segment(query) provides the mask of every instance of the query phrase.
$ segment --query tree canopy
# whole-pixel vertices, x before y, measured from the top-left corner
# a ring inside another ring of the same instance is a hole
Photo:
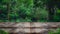
[[[60,18],[60,0],[0,0],[0,22],[9,22],[7,21],[12,22],[44,22],[48,21],[51,22],[49,21],[55,22],[53,21],[59,22],[60,20],[59,16]]]

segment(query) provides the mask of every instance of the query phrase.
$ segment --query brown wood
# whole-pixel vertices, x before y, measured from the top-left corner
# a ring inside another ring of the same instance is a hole
[[[35,23],[29,23],[29,25],[27,24],[28,26],[26,26],[26,23],[24,23],[21,25],[21,23],[14,23],[14,25],[13,24],[11,26],[9,26],[10,23],[6,26],[5,25],[2,25],[5,24],[5,23],[2,24],[2,23],[0,23],[1,26],[0,26],[0,29],[5,29],[6,30],[6,29],[12,29],[10,31],[8,31],[10,34],[18,34],[18,32],[13,32],[16,31],[16,29],[22,28],[23,30],[21,30],[23,34],[24,33],[24,34],[45,34],[46,33],[47,34],[48,32],[47,31],[42,31],[42,32],[39,31],[38,33],[36,32],[35,31],[38,31],[33,29],[47,29],[47,30],[50,30],[50,29],[56,29],[56,28],[60,28],[60,23],[37,23],[36,21]],[[30,32],[25,32],[24,29],[30,29],[30,30],[26,30],[26,31],[30,31]],[[19,26],[18,24],[20,24]],[[34,30],[34,32],[32,32]],[[22,27],[19,27],[22,26]],[[37,26],[37,25],[39,25]],[[11,32],[11,31],[13,31]],[[17,25],[16,25],[17,24]],[[24,24],[25,24],[25,25]],[[19,31],[20,32],[20,31]]]

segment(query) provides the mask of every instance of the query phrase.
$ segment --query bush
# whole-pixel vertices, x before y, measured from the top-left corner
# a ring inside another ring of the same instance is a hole
[[[8,32],[3,31],[5,30],[0,30],[0,34],[8,34]]]
[[[48,32],[48,34],[60,34],[60,28],[58,28],[55,32],[51,31]]]

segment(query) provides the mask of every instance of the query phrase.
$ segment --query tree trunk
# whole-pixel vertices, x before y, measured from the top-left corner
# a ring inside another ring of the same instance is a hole
[[[53,22],[54,21],[54,17],[55,11],[54,6],[49,8],[48,6],[48,21]]]
[[[8,2],[7,5],[7,10],[8,16],[7,14],[8,18],[8,22],[9,21],[9,17],[10,11],[10,2]]]

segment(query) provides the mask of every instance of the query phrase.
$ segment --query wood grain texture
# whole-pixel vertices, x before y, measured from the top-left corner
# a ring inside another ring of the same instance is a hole
[[[29,22],[17,23],[12,23],[8,22],[6,23],[0,23],[0,29],[4,30],[10,33],[23,33],[21,34],[29,33],[33,34],[34,33],[38,34],[39,33],[44,34],[42,33],[46,34],[45,33],[47,34],[49,30],[60,28],[60,22],[55,22],[57,23],[53,22],[49,23],[51,22],[48,22],[43,23],[42,21],[42,23],[38,22],[31,22],[33,23]]]

